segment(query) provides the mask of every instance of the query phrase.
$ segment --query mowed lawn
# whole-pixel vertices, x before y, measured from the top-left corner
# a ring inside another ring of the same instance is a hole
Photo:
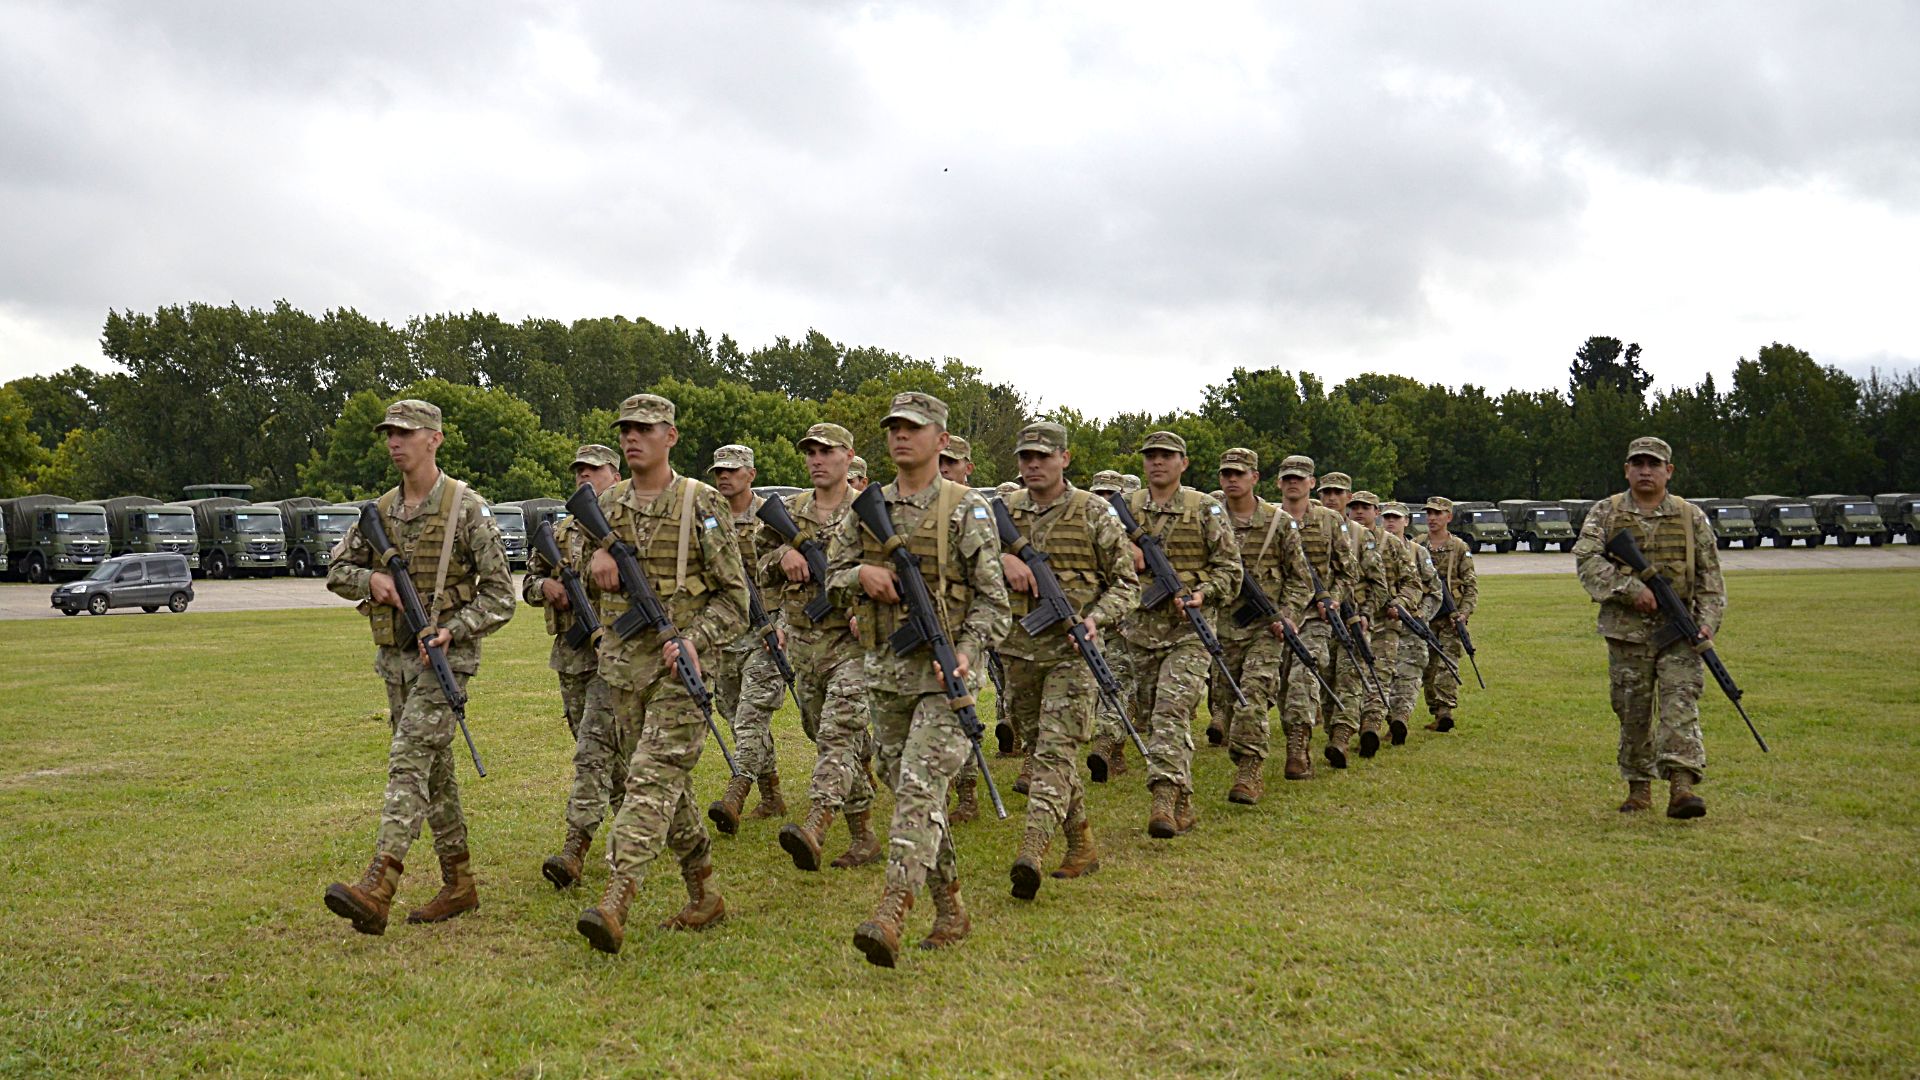
[[[1091,790],[1103,869],[1079,883],[1047,882],[1035,903],[1010,899],[1006,873],[1022,827],[1011,762],[994,763],[1015,816],[956,830],[975,935],[955,952],[912,955],[894,972],[868,966],[849,940],[880,892],[881,868],[799,874],[776,845],[775,823],[753,822],[714,851],[730,919],[702,936],[652,929],[683,900],[675,868],[660,864],[641,886],[624,955],[598,955],[572,929],[605,880],[598,841],[586,888],[557,894],[537,869],[559,842],[570,755],[538,613],[526,610],[489,644],[470,714],[491,777],[459,764],[483,902],[477,914],[437,927],[406,927],[399,914],[438,887],[430,843],[416,846],[388,935],[364,938],[320,904],[328,881],[356,878],[368,859],[384,774],[387,725],[363,620],[349,611],[125,616],[0,625],[0,1074],[800,1075],[1029,1074],[1915,1075],[1920,1054],[1920,572],[1807,572],[1735,574],[1723,652],[1774,752],[1763,756],[1711,682],[1703,706],[1710,761],[1704,821],[1623,815],[1594,611],[1570,577],[1486,577],[1476,631],[1489,691],[1467,688],[1455,734],[1416,732],[1406,746],[1305,784],[1272,780],[1262,806],[1230,807],[1225,753],[1197,751],[1199,829],[1171,843],[1147,840],[1142,771]],[[789,703],[776,731],[791,803],[797,807],[812,755]],[[724,783],[717,754],[698,771],[702,807]],[[916,940],[932,919],[924,898],[909,927]]]

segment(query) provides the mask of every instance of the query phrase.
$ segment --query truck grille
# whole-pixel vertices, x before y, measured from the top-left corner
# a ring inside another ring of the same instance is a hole
[[[282,551],[284,547],[283,541],[253,541],[248,544],[247,550],[252,553],[259,554],[276,554]]]

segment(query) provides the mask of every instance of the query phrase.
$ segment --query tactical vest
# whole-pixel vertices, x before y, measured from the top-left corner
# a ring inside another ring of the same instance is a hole
[[[468,488],[460,490],[460,500],[454,500],[454,483],[449,477],[442,487],[443,507],[423,523],[412,543],[400,548],[423,608],[431,622],[437,614],[441,620],[473,600],[477,591],[477,576],[470,553],[457,542],[453,543],[444,585],[437,595],[433,588],[439,576],[440,560],[449,530],[457,527],[456,516],[463,512]],[[376,645],[398,647],[410,645],[400,609],[378,603],[369,605],[370,627]],[[402,496],[398,485],[380,498],[376,505],[389,539],[402,535],[402,523],[397,515]]]
[[[1426,545],[1433,560],[1437,575],[1445,581],[1445,592],[1457,607],[1463,595],[1463,590],[1458,573],[1461,559],[1467,552],[1465,542],[1450,532],[1442,552],[1434,552],[1431,547],[1431,536]]]
[[[695,531],[706,527],[706,522],[695,520],[695,499],[712,488],[691,477],[677,475],[660,496],[667,504],[667,513],[652,517],[629,505],[626,497],[631,488],[631,480],[623,480],[611,490],[619,495],[605,512],[614,538],[623,540],[631,536],[642,570],[676,627],[684,628],[700,610],[708,588],[705,573],[693,565],[698,545],[694,537]],[[621,589],[601,593],[600,610],[602,625],[609,625],[632,607]]]
[[[911,534],[904,537],[907,551],[917,557],[929,591],[933,594],[939,622],[951,642],[971,606],[975,594],[962,557],[950,540],[951,519],[968,490],[967,486],[943,478],[938,480],[933,502]],[[883,649],[890,635],[905,621],[904,605],[875,603],[862,591],[856,607],[859,641],[869,653]],[[861,530],[861,563],[891,568],[892,560],[873,533],[863,526]]]
[[[804,608],[817,595],[822,583],[811,581],[796,584],[785,580],[783,575],[779,604],[790,630],[807,630],[819,625],[805,615]],[[787,498],[786,504],[798,530],[792,546],[811,540],[818,540],[824,548],[829,546],[829,527],[819,525],[811,519],[817,492],[810,488]],[[841,514],[849,513],[854,493],[850,489],[841,505]]]
[[[1100,595],[1099,559],[1094,543],[1091,514],[1112,512],[1109,506],[1082,489],[1072,489],[1067,493],[1066,506],[1036,532],[1035,522],[1041,517],[1031,494],[1023,490],[1009,494],[1004,501],[1017,528],[1031,544],[1048,555],[1048,561],[1074,611],[1083,616]],[[1012,591],[1011,595],[1013,618],[1018,620],[1032,611],[1037,599],[1023,591]]]
[[[1681,513],[1649,518],[1627,512],[1628,493],[1614,495],[1610,537],[1629,528],[1633,529],[1636,542],[1655,572],[1667,579],[1681,599],[1690,599],[1693,590],[1694,538],[1692,505],[1677,496],[1671,496],[1679,505]]]
[[[1338,517],[1331,510],[1310,502],[1306,520],[1298,523],[1300,540],[1307,560],[1319,578],[1323,589],[1331,589],[1333,543],[1341,537]]]
[[[756,513],[766,498],[755,494],[750,501],[748,512],[744,519],[734,521],[733,530],[744,561],[750,568],[757,559],[756,542],[756,535],[761,525]]]
[[[1190,589],[1199,588],[1210,558],[1202,518],[1205,496],[1193,488],[1182,486],[1177,493],[1177,512],[1155,511],[1149,514],[1146,508],[1150,493],[1144,488],[1126,494],[1125,499],[1130,511],[1145,532],[1158,537],[1169,562],[1184,585]]]

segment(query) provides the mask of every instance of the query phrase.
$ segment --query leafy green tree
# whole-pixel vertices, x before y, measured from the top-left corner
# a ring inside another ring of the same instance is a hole
[[[1745,472],[1730,442],[1732,430],[1726,415],[1726,398],[1718,393],[1711,373],[1697,387],[1677,387],[1657,395],[1648,420],[1652,429],[1663,433],[1674,451],[1677,470],[1675,489],[1690,496],[1738,498],[1750,493],[1745,490]]]
[[[29,429],[44,449],[51,451],[74,429],[99,427],[101,420],[101,400],[107,388],[103,385],[115,378],[75,364],[66,370],[51,375],[23,377],[4,384],[18,394],[27,413]]]
[[[757,484],[807,485],[804,459],[795,444],[820,417],[819,406],[810,401],[792,399],[780,393],[757,391],[742,382],[724,381],[705,386],[670,377],[651,389],[674,402],[680,438],[673,455],[677,471],[704,478],[716,448],[736,442],[754,449]]]
[[[1642,348],[1636,343],[1623,346],[1620,339],[1603,336],[1591,336],[1577,350],[1570,367],[1569,396],[1577,395],[1580,390],[1609,386],[1637,400],[1642,400],[1654,377],[1638,363]]]
[[[1859,385],[1838,368],[1821,366],[1804,350],[1776,342],[1760,349],[1755,359],[1736,362],[1733,388],[1728,398],[1728,415],[1740,427],[1742,456],[1751,490],[1804,493],[1849,492],[1861,487],[1876,471],[1869,435],[1860,427]]]
[[[1920,376],[1913,371],[1886,377],[1874,369],[1860,387],[1863,430],[1871,442],[1873,455],[1881,465],[1870,486],[1876,494],[1920,489]]]
[[[33,417],[24,397],[12,384],[0,387],[0,497],[13,497],[30,493],[30,487],[48,454],[33,430]]]
[[[1560,457],[1559,442],[1568,417],[1569,406],[1556,390],[1534,391],[1510,390],[1499,398],[1498,406],[1501,422],[1511,437],[1515,452],[1509,460],[1510,470],[1500,481],[1499,490],[1510,493],[1509,497],[1523,497],[1531,499],[1553,499],[1561,496],[1550,493],[1549,477],[1556,461]]]
[[[390,399],[421,398],[440,406],[445,437],[437,459],[446,474],[467,481],[492,501],[508,501],[537,496],[558,497],[572,488],[568,466],[575,445],[564,435],[543,430],[530,406],[504,391],[454,384],[436,378],[424,380],[385,396],[367,391],[350,399],[331,431],[325,454],[315,454],[301,471],[302,486],[310,493],[334,500],[371,498],[392,486],[396,479],[382,436],[374,431]]]

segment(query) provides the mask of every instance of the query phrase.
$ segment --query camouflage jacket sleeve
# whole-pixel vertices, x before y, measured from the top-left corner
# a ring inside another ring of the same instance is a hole
[[[1307,559],[1297,526],[1283,529],[1277,542],[1280,548],[1280,560],[1283,570],[1284,592],[1275,598],[1282,616],[1297,626],[1304,620],[1306,611],[1313,598]]]
[[[861,527],[857,514],[845,514],[827,538],[828,572],[829,595],[835,606],[843,610],[851,610],[862,597],[862,591],[858,581],[858,573],[862,550]]]
[[[476,577],[474,599],[461,607],[442,623],[456,642],[481,638],[504,626],[512,617],[515,605],[510,566],[498,528],[492,517],[482,513],[480,498],[469,491],[463,505],[457,541],[468,548]]]
[[[1132,547],[1116,514],[1108,505],[1093,507],[1088,515],[1095,552],[1099,561],[1104,590],[1086,613],[1098,627],[1114,626],[1138,605],[1140,594],[1139,578],[1132,561]]]
[[[1714,535],[1705,512],[1689,505],[1694,533],[1694,584],[1690,607],[1696,622],[1712,634],[1718,635],[1726,604],[1725,582],[1720,567]]]
[[[1471,553],[1462,551],[1459,562],[1456,609],[1461,616],[1471,618],[1477,606],[1477,573],[1475,567],[1475,559]],[[1455,542],[1460,542],[1456,536]]]
[[[325,583],[328,590],[345,599],[357,603],[370,597],[370,580],[376,555],[367,541],[362,537],[357,519],[348,529],[331,554]]]
[[[1209,607],[1219,608],[1231,603],[1240,591],[1243,573],[1238,541],[1226,509],[1208,495],[1205,500],[1201,518],[1209,554],[1207,566],[1201,580]]]
[[[1388,593],[1385,559],[1388,553],[1382,545],[1372,542],[1372,538],[1357,525],[1350,522],[1348,526],[1358,537],[1357,577],[1352,590],[1355,614],[1371,617],[1376,608],[1383,603]]]
[[[1413,555],[1417,570],[1420,598],[1417,606],[1418,616],[1424,620],[1433,618],[1441,606],[1441,594],[1438,583],[1438,573],[1430,552],[1422,542],[1410,541],[1408,545]]]
[[[1605,544],[1611,532],[1614,508],[1611,500],[1602,500],[1591,508],[1573,550],[1576,562],[1576,573],[1583,587],[1595,603],[1615,601],[1631,605],[1645,587],[1634,575],[1611,560],[1605,553]],[[1710,541],[1706,546],[1715,547]]]
[[[987,650],[997,647],[1011,631],[1011,605],[1000,558],[1001,550],[993,518],[986,501],[979,493],[969,491],[961,501],[950,523],[951,538],[957,557],[963,560],[975,596],[957,631],[953,647],[975,661],[983,659]]]
[[[709,597],[689,626],[678,627],[684,637],[703,658],[712,647],[721,646],[738,638],[748,629],[750,603],[740,545],[731,524],[731,512],[725,500],[711,488],[697,493],[693,509],[699,522],[716,522],[712,527],[696,526],[692,531],[695,545],[699,550],[700,571],[709,587]]]
[[[1334,529],[1333,542],[1330,546],[1329,562],[1332,579],[1321,583],[1335,602],[1351,602],[1355,599],[1357,587],[1361,577],[1360,558],[1352,539],[1351,525],[1344,521],[1339,521]]]

